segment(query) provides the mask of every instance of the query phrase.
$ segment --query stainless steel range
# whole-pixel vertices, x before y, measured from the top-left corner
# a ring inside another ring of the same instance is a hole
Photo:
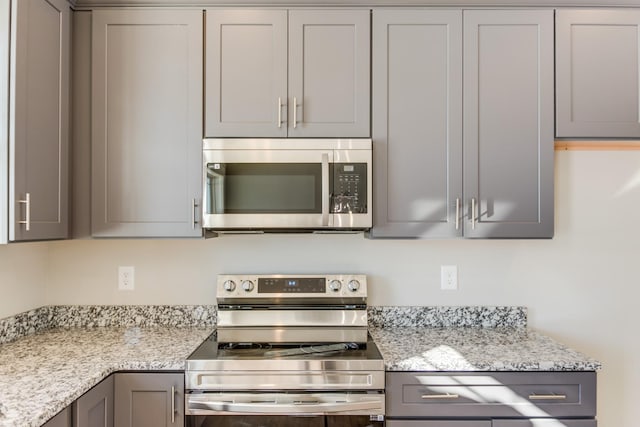
[[[220,275],[217,282],[218,329],[187,359],[185,406],[188,426],[266,426],[361,427],[382,424],[385,412],[384,367],[382,357],[367,331],[367,284],[365,275]]]

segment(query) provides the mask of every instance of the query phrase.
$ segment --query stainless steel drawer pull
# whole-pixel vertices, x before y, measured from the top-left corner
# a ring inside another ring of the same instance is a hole
[[[280,96],[278,99],[278,128],[281,128],[282,124],[282,99]]]
[[[532,394],[528,396],[529,400],[566,400],[567,396],[566,395],[556,394]]]
[[[448,393],[444,394],[430,394],[422,395],[421,398],[426,400],[433,399],[435,400],[440,399],[458,399],[460,395],[456,394],[453,394]]]

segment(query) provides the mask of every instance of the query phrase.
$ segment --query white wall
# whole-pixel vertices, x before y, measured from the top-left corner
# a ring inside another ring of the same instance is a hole
[[[637,289],[640,275],[640,151],[622,152],[557,152],[556,157],[556,237],[552,240],[476,241],[460,240],[416,241],[370,241],[359,235],[291,235],[229,236],[208,240],[81,240],[50,243],[50,263],[46,302],[52,304],[214,304],[214,279],[218,273],[249,272],[275,273],[360,272],[369,275],[371,305],[523,305],[529,308],[529,325],[602,361],[605,366],[599,376],[599,427],[636,427],[639,418],[640,347],[635,314],[640,306]],[[439,291],[439,269],[441,264],[456,264],[459,268],[460,289],[456,291]],[[117,292],[117,265],[133,265],[136,269],[136,291]],[[0,247],[0,278],[17,274],[12,262],[5,261]],[[32,254],[37,260],[43,257],[42,248],[35,247]],[[26,305],[36,306],[37,297],[33,296]]]
[[[47,278],[49,249],[47,243],[17,243],[19,244],[0,245],[0,319],[46,305],[45,286]]]

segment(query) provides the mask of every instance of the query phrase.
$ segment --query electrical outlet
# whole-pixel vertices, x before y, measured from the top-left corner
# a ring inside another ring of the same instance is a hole
[[[457,265],[441,265],[441,290],[457,290],[458,285],[457,270]]]
[[[135,289],[134,276],[134,266],[119,266],[118,271],[118,290],[125,290],[132,291]]]

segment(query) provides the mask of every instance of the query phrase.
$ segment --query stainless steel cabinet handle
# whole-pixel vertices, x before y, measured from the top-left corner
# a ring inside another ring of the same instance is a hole
[[[455,229],[458,230],[459,230],[460,208],[460,198],[456,198],[456,203],[455,222]]]
[[[329,199],[330,195],[329,186],[329,157],[328,153],[322,153],[322,164],[321,168],[322,178],[322,226],[329,226]],[[295,120],[294,122],[294,128],[295,126]]]
[[[197,212],[198,203],[197,199],[192,199],[192,229],[195,229],[198,222],[197,219],[197,215],[196,210]]]
[[[427,400],[431,399],[435,400],[444,399],[458,399],[460,395],[456,394],[453,394],[448,393],[444,394],[429,394],[421,395],[421,398]]]
[[[18,224],[23,224],[25,225],[25,229],[26,231],[30,231],[31,216],[31,212],[30,193],[26,192],[28,193],[25,193],[25,199],[21,200],[17,200],[19,204],[24,204],[25,206],[25,220],[23,221],[18,221]]]
[[[282,100],[280,96],[278,99],[278,128],[281,128],[282,124]]]
[[[293,97],[293,128],[295,129],[297,126],[297,98],[295,97]]]
[[[567,396],[566,395],[556,394],[532,394],[528,396],[529,400],[566,400]]]
[[[171,389],[171,422],[172,424],[175,423],[175,397],[176,392],[175,390],[175,386],[172,386]]]
[[[477,212],[476,199],[472,197],[471,202],[472,205],[471,210],[472,210],[471,215],[471,221],[472,229],[475,229],[475,225],[477,221],[477,217],[476,210]]]

